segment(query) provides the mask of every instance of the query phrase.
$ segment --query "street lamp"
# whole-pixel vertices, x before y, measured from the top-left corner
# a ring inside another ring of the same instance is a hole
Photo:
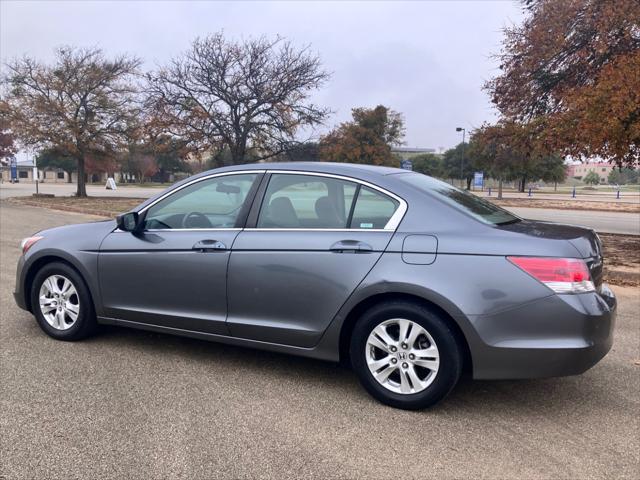
[[[456,132],[458,132],[462,131],[463,133],[462,145],[461,160],[461,165],[460,169],[461,173],[461,188],[464,188],[464,183],[463,164],[464,160],[465,144],[465,136],[466,132],[465,128],[460,127],[456,127]]]

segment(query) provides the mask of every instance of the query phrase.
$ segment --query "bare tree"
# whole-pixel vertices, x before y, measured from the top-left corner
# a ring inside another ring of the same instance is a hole
[[[266,158],[280,153],[291,142],[298,128],[311,127],[322,122],[330,112],[309,102],[310,93],[323,85],[330,75],[322,69],[320,59],[306,48],[297,49],[282,38],[271,40],[264,37],[236,42],[226,40],[221,33],[194,40],[189,51],[148,76],[149,103],[164,122],[169,131],[201,147],[219,150],[229,148],[231,163],[243,163],[245,157]]]
[[[132,78],[140,64],[139,59],[121,56],[109,61],[100,49],[88,49],[64,47],[56,50],[56,59],[53,65],[45,65],[33,59],[26,57],[7,64],[8,74],[2,81],[7,91],[6,100],[12,128],[20,142],[24,145],[46,148],[55,148],[76,159],[78,173],[77,196],[86,196],[85,179],[85,162],[88,157],[114,152],[120,145],[136,114],[135,99],[136,90],[132,82]]]

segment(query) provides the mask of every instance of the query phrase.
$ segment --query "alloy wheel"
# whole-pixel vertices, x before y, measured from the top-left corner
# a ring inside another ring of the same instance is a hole
[[[405,394],[414,394],[425,390],[434,380],[438,372],[440,355],[436,344],[433,338],[426,329],[416,322],[407,319],[395,318],[380,323],[372,330],[367,339],[365,352],[366,360],[369,370],[378,383],[387,389],[396,393]]]
[[[41,286],[39,293],[39,300],[40,310],[44,318],[50,326],[58,330],[67,330],[73,326],[77,320],[80,312],[80,300],[75,286],[69,279],[62,275],[51,275],[45,279]]]

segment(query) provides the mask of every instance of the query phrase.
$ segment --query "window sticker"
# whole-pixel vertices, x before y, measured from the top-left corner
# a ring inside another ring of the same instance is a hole
[[[360,228],[373,228],[373,223],[360,223]]]

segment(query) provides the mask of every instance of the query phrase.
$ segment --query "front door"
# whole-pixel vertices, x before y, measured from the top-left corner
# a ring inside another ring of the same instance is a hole
[[[257,219],[238,235],[231,254],[228,277],[229,314],[227,322],[232,336],[310,348],[316,344],[340,308],[379,259],[394,233],[395,226],[389,227],[401,201],[357,181],[325,175],[291,173],[272,173],[263,198]]]
[[[232,246],[239,232],[261,174],[239,172],[208,177],[177,189],[146,209],[140,216],[145,226],[141,234],[114,231],[102,242],[99,258],[99,276],[105,316],[117,319],[182,329],[220,334],[228,334],[225,322],[227,311],[226,273]]]

